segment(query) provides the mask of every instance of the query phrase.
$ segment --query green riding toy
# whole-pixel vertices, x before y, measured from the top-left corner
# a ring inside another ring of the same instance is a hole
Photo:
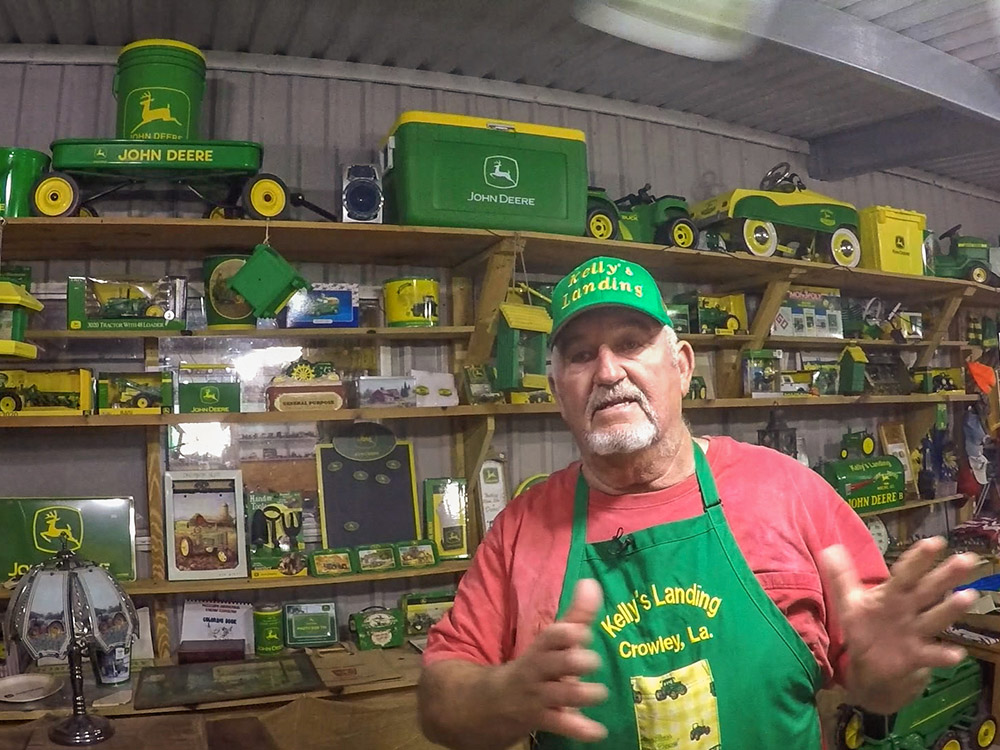
[[[30,198],[31,213],[41,217],[96,216],[95,202],[131,188],[147,188],[152,185],[180,188],[204,203],[206,218],[236,218],[245,215],[255,219],[284,219],[292,200],[283,181],[273,175],[260,172],[263,150],[259,143],[244,141],[209,141],[197,139],[206,60],[200,50],[188,44],[170,39],[145,39],[130,44],[120,50],[113,91],[118,103],[116,139],[65,139],[52,142],[51,171],[42,174],[32,188]]]
[[[597,239],[617,239],[685,248],[693,248],[698,240],[698,231],[692,221],[687,202],[683,197],[671,195],[656,197],[650,194],[651,187],[648,183],[636,192],[614,201],[610,199],[603,188],[591,187],[588,191],[588,211],[586,225],[586,234]]]
[[[925,232],[924,246],[925,254],[925,270],[930,275],[947,278],[966,279],[980,283],[996,284],[998,278],[991,266],[991,249],[987,240],[974,236],[958,234],[962,227],[959,223],[937,237],[933,232]],[[946,247],[941,242],[945,240],[949,241]]]
[[[742,250],[760,257],[768,257],[779,254],[785,257],[831,262],[848,267],[856,267],[861,260],[861,248],[857,233],[860,222],[857,210],[854,205],[808,190],[786,161],[768,170],[757,189],[735,189],[697,204],[691,210],[695,225],[705,234],[721,238],[727,250]],[[723,243],[707,242],[708,248]]]

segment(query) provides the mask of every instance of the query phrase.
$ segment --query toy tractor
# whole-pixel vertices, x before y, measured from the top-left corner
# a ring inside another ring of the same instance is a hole
[[[695,722],[692,726],[690,733],[690,737],[691,741],[698,741],[702,736],[707,736],[711,733],[711,729],[708,726]]]
[[[122,378],[115,381],[115,388],[118,394],[118,403],[130,407],[144,409],[162,405],[162,394],[159,387],[154,387],[127,379]]]
[[[929,683],[921,695],[894,714],[886,715],[868,713],[855,706],[842,705],[838,708],[835,734],[835,750],[987,750],[997,736],[997,719],[987,711],[980,709],[982,685],[981,667],[975,660],[967,658],[954,667],[933,669]]]
[[[105,318],[138,318],[143,317],[173,319],[173,312],[156,302],[155,293],[138,284],[123,282],[99,282],[93,282],[93,292],[99,306],[98,317]]]
[[[991,267],[991,252],[989,244],[985,239],[968,235],[959,235],[961,223],[949,229],[938,237],[927,231],[924,238],[925,268],[928,274],[939,277],[965,279],[985,284],[997,282],[997,276]],[[948,239],[947,248],[941,243]]]
[[[588,210],[585,235],[599,239],[617,239],[685,248],[693,248],[698,242],[698,230],[693,223],[686,199],[680,196],[667,195],[657,198],[649,193],[651,186],[647,183],[643,188],[613,202],[603,188],[591,187],[588,191]]]
[[[692,376],[689,386],[688,392],[683,399],[688,400],[705,400],[707,397],[707,386],[704,377],[700,376]]]
[[[678,681],[672,676],[666,676],[661,682],[660,686],[655,692],[655,697],[657,701],[665,701],[668,697],[672,700],[675,700],[689,691],[686,685]]]
[[[865,458],[874,454],[875,448],[875,442],[873,434],[867,430],[860,430],[858,431],[849,431],[843,435],[841,440],[840,455],[840,459],[857,458]]]
[[[857,234],[860,222],[857,210],[854,205],[808,190],[786,161],[771,168],[761,181],[758,190],[736,189],[699,203],[691,209],[695,224],[703,233],[721,236],[727,249],[743,250],[759,257],[769,257],[778,253],[788,258],[816,259],[848,267],[856,267],[861,260],[861,249]]]

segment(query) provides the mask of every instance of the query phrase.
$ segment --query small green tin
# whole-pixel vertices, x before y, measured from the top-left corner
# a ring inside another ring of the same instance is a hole
[[[275,655],[280,653],[284,650],[283,619],[282,607],[275,605],[259,605],[254,608],[253,616],[255,643],[255,653],[259,656]]]
[[[389,648],[398,647],[403,644],[405,633],[405,620],[400,609],[396,608],[390,609],[382,607],[370,607],[350,615],[350,630],[356,634],[359,650],[371,650],[379,648]]]

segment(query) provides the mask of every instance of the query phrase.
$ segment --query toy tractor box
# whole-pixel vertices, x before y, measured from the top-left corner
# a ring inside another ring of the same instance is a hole
[[[267,411],[293,412],[317,410],[337,410],[345,406],[348,396],[347,387],[334,367],[332,362],[311,362],[303,357],[286,366],[282,372],[272,378],[265,391]]]
[[[870,206],[860,211],[861,267],[890,272],[915,275],[923,275],[923,243],[926,224],[926,215],[916,212],[903,210],[885,206]]]
[[[308,575],[308,558],[305,552],[305,542],[299,538],[303,528],[303,501],[301,492],[250,492],[246,494],[245,507],[250,555],[249,559],[252,578],[276,578]]]
[[[0,418],[13,417],[82,415],[91,413],[93,408],[93,378],[90,370],[47,371],[0,370]]]
[[[382,142],[380,156],[384,184],[387,221],[396,224],[537,231],[583,236],[587,211],[587,159],[584,132],[575,129],[441,113],[404,111]]]
[[[689,308],[687,304],[678,304],[670,303],[663,306],[671,321],[674,331],[679,334],[691,333],[690,314]]]
[[[789,289],[775,316],[771,329],[771,336],[800,336],[823,338],[844,338],[840,291],[836,288],[801,286],[792,285]]]
[[[100,373],[97,380],[97,411],[102,414],[117,415],[122,416],[126,415],[171,413],[173,405],[173,382],[172,373],[167,370],[157,373],[107,372]]]
[[[442,590],[440,591],[420,592],[404,594],[400,600],[400,608],[403,613],[406,624],[407,635],[412,636],[426,635],[431,626],[437,623],[454,604],[455,596],[455,590]]]
[[[903,505],[905,497],[905,468],[896,456],[869,456],[861,459],[850,458],[826,462],[820,465],[819,473],[853,509],[860,512],[885,509]]]
[[[185,329],[186,278],[177,276],[165,276],[158,279],[110,279],[91,277],[70,276],[67,285],[67,326],[69,330],[181,330]]]
[[[673,300],[673,304],[683,304],[688,306],[689,333],[713,334],[718,335],[745,334],[748,330],[748,317],[744,293],[725,295],[711,295],[692,292],[676,295]]]
[[[916,393],[960,392],[966,391],[964,370],[960,367],[944,368],[923,367],[912,369],[912,376]]]
[[[18,579],[34,565],[48,560],[61,549],[61,542],[64,538],[69,549],[107,569],[117,580],[135,581],[135,525],[133,497],[78,498],[43,498],[0,498],[0,527],[4,530],[0,553],[0,582]]]
[[[312,284],[311,290],[301,289],[292,295],[281,314],[284,328],[351,328],[359,326],[359,288],[358,284],[338,283]]]
[[[500,403],[504,402],[504,394],[494,386],[493,377],[493,368],[486,365],[464,365],[461,374],[462,397],[464,402],[469,405]]]
[[[181,364],[178,371],[178,382],[177,389],[179,413],[239,413],[241,409],[241,388],[237,375],[227,365],[195,364]]]

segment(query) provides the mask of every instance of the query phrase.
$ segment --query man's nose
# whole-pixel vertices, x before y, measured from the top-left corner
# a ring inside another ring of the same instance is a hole
[[[620,363],[619,358],[611,348],[606,345],[602,345],[598,350],[597,355],[597,368],[595,374],[595,381],[601,384],[607,385],[616,383],[623,379],[626,374]]]

